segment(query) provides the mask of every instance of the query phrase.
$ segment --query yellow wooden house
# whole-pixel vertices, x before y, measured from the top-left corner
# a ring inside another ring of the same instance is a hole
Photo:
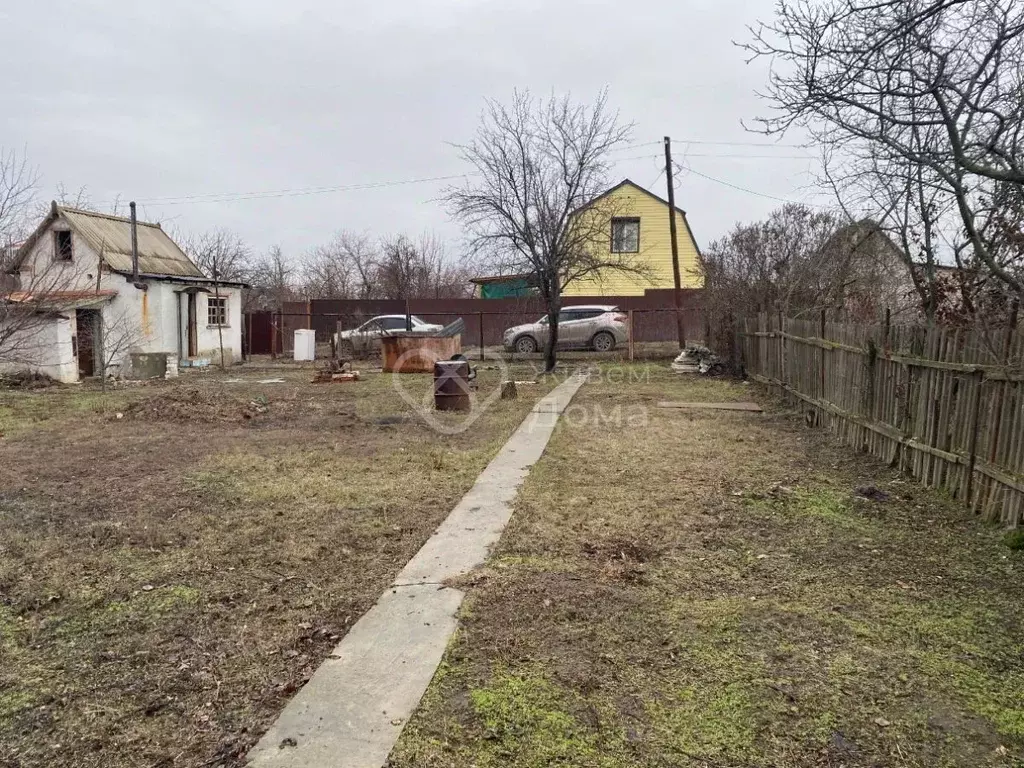
[[[603,212],[599,215],[607,219],[607,236],[598,237],[593,247],[604,249],[630,263],[644,266],[644,274],[613,270],[573,281],[562,293],[566,296],[612,296],[643,295],[647,289],[673,289],[674,283],[670,234],[669,205],[666,200],[626,178],[590,202],[575,215],[580,215],[600,203]],[[699,249],[695,241],[684,211],[676,206],[674,214],[676,218],[681,287],[692,289],[704,287],[704,278]]]

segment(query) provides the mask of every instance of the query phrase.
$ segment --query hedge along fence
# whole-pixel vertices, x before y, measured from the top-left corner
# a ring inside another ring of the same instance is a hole
[[[988,520],[1018,526],[1024,513],[1024,336],[1013,326],[993,332],[907,326],[841,324],[820,319],[791,319],[761,314],[756,320],[748,319],[740,336],[743,363],[754,380],[777,387],[805,404],[817,424],[827,426],[850,446],[870,453],[907,472],[930,488],[942,488]]]

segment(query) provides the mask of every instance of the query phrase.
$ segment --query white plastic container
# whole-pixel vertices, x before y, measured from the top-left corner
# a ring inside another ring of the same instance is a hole
[[[313,361],[315,358],[315,331],[308,329],[295,330],[294,339],[294,361]]]

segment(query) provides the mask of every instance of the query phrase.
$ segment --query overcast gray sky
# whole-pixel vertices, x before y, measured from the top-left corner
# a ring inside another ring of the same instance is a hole
[[[0,146],[25,148],[41,174],[41,194],[49,198],[59,183],[72,190],[86,185],[92,201],[101,205],[117,196],[140,201],[140,215],[188,233],[221,226],[236,231],[259,252],[276,243],[295,257],[341,228],[374,233],[437,231],[456,247],[460,232],[435,199],[446,182],[409,183],[370,189],[174,204],[159,198],[335,187],[448,176],[466,170],[448,142],[466,141],[476,129],[484,97],[509,98],[517,86],[544,95],[553,90],[587,100],[606,85],[623,121],[635,121],[634,145],[673,136],[676,155],[702,174],[767,195],[796,200],[816,199],[808,188],[817,160],[813,152],[786,146],[746,146],[695,142],[771,142],[743,130],[741,122],[763,111],[755,94],[766,78],[763,64],[748,65],[731,41],[745,37],[745,25],[771,14],[772,0],[633,0],[629,3],[567,0],[399,0],[357,3],[322,0],[183,0],[6,2],[1,6]],[[699,244],[705,246],[739,220],[758,219],[780,203],[689,173],[677,178],[677,202],[687,210]],[[664,195],[660,145],[623,149],[612,183],[627,177]]]

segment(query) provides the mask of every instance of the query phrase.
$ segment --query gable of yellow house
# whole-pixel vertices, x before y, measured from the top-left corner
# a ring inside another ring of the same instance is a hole
[[[571,282],[563,291],[564,296],[608,296],[642,295],[649,289],[673,289],[674,284],[670,232],[669,205],[664,199],[626,179],[596,198],[578,212],[576,216],[586,215],[591,208],[602,218],[601,235],[594,235],[594,256],[605,261],[624,261],[636,271],[609,269]],[[699,249],[695,241],[684,211],[677,207],[675,211],[681,288],[703,288],[704,278]]]

